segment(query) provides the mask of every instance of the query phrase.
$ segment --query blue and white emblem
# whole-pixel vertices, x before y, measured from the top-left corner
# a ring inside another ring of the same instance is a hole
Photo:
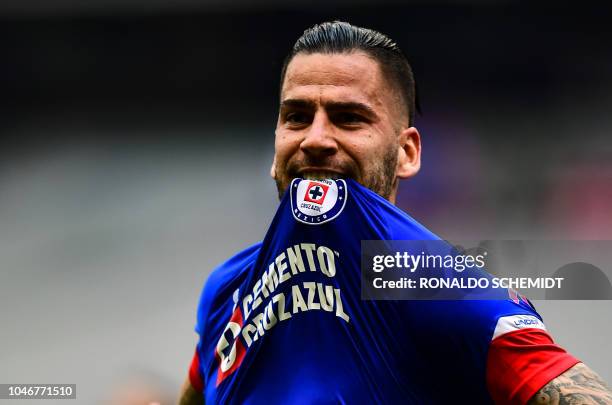
[[[296,220],[303,223],[314,225],[321,224],[330,221],[339,215],[344,208],[347,197],[347,189],[345,180],[324,179],[318,180],[307,180],[298,178],[293,180],[290,186],[291,206],[293,215]]]

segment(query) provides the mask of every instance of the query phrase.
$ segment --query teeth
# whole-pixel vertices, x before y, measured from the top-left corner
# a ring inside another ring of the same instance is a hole
[[[311,180],[332,179],[337,179],[340,177],[337,173],[322,171],[308,171],[310,172],[306,172],[302,173],[302,177],[305,179]]]

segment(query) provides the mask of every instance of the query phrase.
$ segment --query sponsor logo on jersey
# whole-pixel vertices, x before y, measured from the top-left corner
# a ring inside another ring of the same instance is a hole
[[[340,256],[339,252],[329,247],[310,243],[301,243],[288,247],[277,255],[264,270],[260,277],[249,282],[248,288],[235,290],[232,298],[233,304],[231,318],[222,332],[215,348],[215,356],[218,364],[216,384],[217,388],[228,377],[239,369],[249,349],[263,340],[278,325],[290,321],[304,312],[315,311],[332,315],[343,322],[350,323],[350,319],[341,290],[335,283],[336,270]],[[311,278],[318,275],[317,281]]]
[[[518,319],[513,322],[516,327],[520,328],[522,327],[526,327],[534,325],[539,325],[540,321],[537,319]]]
[[[496,338],[507,333],[522,329],[531,328],[546,330],[544,323],[538,318],[532,315],[513,315],[509,316],[500,317],[497,322],[492,339]]]
[[[294,179],[290,186],[290,190],[292,214],[297,221],[312,225],[317,225],[325,223],[332,220],[338,216],[344,208],[347,197],[347,189],[345,180],[336,180],[330,179],[312,180]]]

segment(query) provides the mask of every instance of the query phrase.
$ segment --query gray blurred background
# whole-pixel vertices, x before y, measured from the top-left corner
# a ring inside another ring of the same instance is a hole
[[[211,269],[236,251],[260,239],[276,208],[275,188],[267,173],[272,157],[280,62],[304,28],[328,19],[342,19],[385,32],[398,42],[414,66],[423,114],[416,121],[423,138],[423,168],[418,177],[402,184],[398,205],[441,236],[451,239],[612,239],[612,59],[609,11],[581,2],[570,7],[514,2],[361,2],[357,4],[311,1],[307,7],[271,0],[254,3],[246,0],[228,6],[219,1],[66,0],[50,2],[25,0],[0,2],[0,308],[0,383],[77,383],[78,404],[171,402],[186,375],[196,340],[193,328],[199,292]],[[557,341],[612,382],[612,301],[544,301],[535,303]]]

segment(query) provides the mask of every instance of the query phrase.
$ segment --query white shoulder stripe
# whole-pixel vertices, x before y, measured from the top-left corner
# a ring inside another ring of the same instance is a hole
[[[499,318],[493,334],[492,340],[506,333],[521,329],[532,328],[536,328],[546,330],[544,323],[536,317],[531,315],[513,315]]]

